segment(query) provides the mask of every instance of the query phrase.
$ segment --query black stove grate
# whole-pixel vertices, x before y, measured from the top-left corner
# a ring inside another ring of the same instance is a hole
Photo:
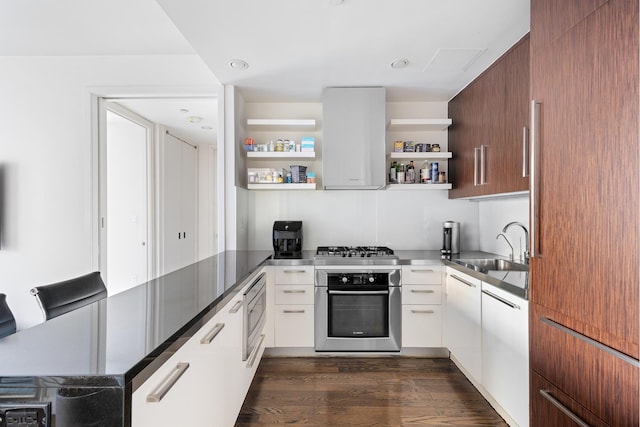
[[[316,256],[321,257],[343,257],[345,258],[350,257],[357,258],[386,257],[390,257],[394,256],[394,251],[388,247],[380,246],[321,246],[317,248]]]

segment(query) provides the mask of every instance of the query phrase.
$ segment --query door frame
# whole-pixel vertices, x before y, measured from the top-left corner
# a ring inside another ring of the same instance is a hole
[[[107,255],[107,241],[106,234],[108,230],[107,205],[107,169],[106,165],[107,157],[107,145],[108,141],[106,115],[108,110],[147,129],[146,144],[146,241],[147,263],[146,268],[147,280],[155,276],[157,269],[155,254],[157,250],[157,236],[155,230],[156,206],[156,200],[154,184],[156,171],[155,161],[156,143],[156,127],[154,123],[134,112],[118,104],[116,99],[110,99],[98,97],[98,135],[99,205],[99,268],[104,279],[108,284],[107,269],[108,262]]]

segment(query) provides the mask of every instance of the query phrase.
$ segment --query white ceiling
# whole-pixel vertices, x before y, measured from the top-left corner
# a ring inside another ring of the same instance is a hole
[[[447,101],[485,69],[529,30],[529,0],[190,0],[0,0],[0,56],[117,55],[199,54],[221,83],[235,85],[248,102],[289,101],[320,101],[323,86],[385,86],[388,101]],[[175,105],[167,105],[166,120],[175,120],[169,126],[184,120],[183,113],[175,113]],[[251,67],[243,71],[234,71],[227,66],[230,59],[246,60]],[[391,69],[390,62],[402,58],[410,61],[405,69]],[[134,107],[144,116],[158,114],[139,110],[153,107],[139,103]]]
[[[447,101],[529,31],[529,0],[344,0],[340,5],[338,0],[157,0],[193,47],[222,83],[236,85],[248,101],[270,101],[274,100],[311,101],[321,100],[321,88],[328,86],[383,86],[387,88],[387,99],[391,101]],[[228,66],[229,59],[243,59],[251,65],[246,71],[233,71]],[[390,69],[391,62],[400,58],[408,59],[409,65],[403,69]]]

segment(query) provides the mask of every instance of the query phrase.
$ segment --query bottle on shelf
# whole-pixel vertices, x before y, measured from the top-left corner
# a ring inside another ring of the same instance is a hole
[[[397,172],[398,166],[396,161],[393,161],[393,162],[390,167],[389,174],[389,183],[397,183]]]
[[[411,160],[407,168],[406,181],[411,184],[415,183],[415,169],[413,160]]]

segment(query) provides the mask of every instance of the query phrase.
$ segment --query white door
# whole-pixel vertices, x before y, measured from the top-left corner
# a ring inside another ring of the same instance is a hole
[[[100,153],[101,179],[101,211],[102,215],[100,267],[110,295],[123,291],[148,280],[149,270],[149,151],[153,129],[152,123],[132,112],[112,102],[105,102],[102,116],[106,125],[105,137],[101,141]]]
[[[164,133],[163,138],[163,167],[161,172],[163,176],[162,205],[163,218],[162,223],[163,236],[162,249],[162,273],[169,273],[192,263],[196,262],[197,238],[197,150],[195,146],[169,133]]]

